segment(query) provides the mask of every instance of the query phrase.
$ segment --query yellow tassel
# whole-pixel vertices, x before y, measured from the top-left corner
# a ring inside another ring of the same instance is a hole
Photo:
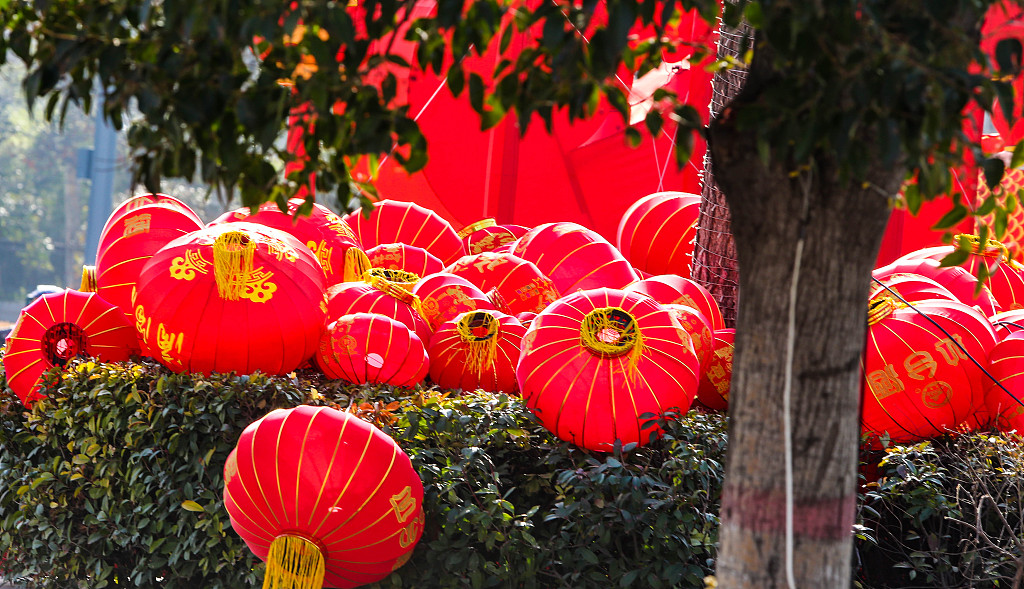
[[[291,535],[279,535],[272,541],[266,561],[267,565],[262,589],[322,589],[325,572],[325,566],[323,554],[316,544],[302,537]]]
[[[253,260],[257,243],[244,233],[237,231],[228,231],[217,237],[213,245],[213,249],[215,276],[219,295],[226,300],[239,300],[247,284],[251,280],[253,272]]]
[[[97,283],[97,275],[95,266],[89,265],[84,265],[82,272],[81,283],[79,291],[84,292],[97,292],[98,288]]]
[[[635,318],[622,308],[616,307],[606,307],[593,310],[585,316],[581,328],[581,344],[599,356],[610,358],[628,354],[627,374],[631,379],[635,376],[638,364],[644,350],[644,343],[642,334],[635,322]]]
[[[418,301],[418,297],[412,293],[410,288],[406,288],[400,283],[396,283],[388,280],[378,275],[373,275],[368,272],[362,276],[363,281],[369,284],[375,288],[402,302],[415,306],[415,301]]]
[[[497,225],[495,219],[491,218],[487,218],[473,223],[464,227],[456,233],[460,239],[464,239],[473,233],[482,229],[495,226]]]
[[[456,327],[462,341],[468,345],[468,357],[466,367],[469,372],[479,377],[485,369],[492,367],[495,361],[498,336],[500,332],[500,322],[491,314],[481,311],[463,313],[457,322]]]
[[[903,302],[889,296],[879,296],[869,302],[868,311],[868,326],[875,325],[891,315],[898,309],[908,307]]]
[[[383,268],[369,268],[362,276],[363,281],[373,284],[372,279],[376,278],[384,280],[411,292],[416,283],[420,280],[420,276],[414,273],[402,270]]]
[[[370,260],[363,250],[356,247],[351,247],[345,252],[344,260],[343,281],[348,282],[359,281],[364,274],[372,267]]]
[[[970,245],[972,254],[993,258],[997,258],[1001,261],[1010,261],[1012,257],[1006,245],[995,239],[989,238],[983,248],[981,245],[979,236],[970,234],[957,234],[953,240]]]

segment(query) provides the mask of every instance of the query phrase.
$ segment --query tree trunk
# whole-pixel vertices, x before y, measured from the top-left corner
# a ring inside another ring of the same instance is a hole
[[[720,588],[839,588],[850,584],[859,425],[860,360],[866,331],[866,302],[871,271],[888,217],[887,195],[895,194],[904,173],[901,166],[877,166],[868,173],[868,183],[839,184],[830,154],[816,154],[810,169],[791,176],[794,166],[772,160],[767,169],[759,158],[754,136],[735,127],[736,112],[757,101],[778,73],[772,69],[770,57],[757,48],[745,87],[709,129],[715,176],[731,207],[743,302],[739,309],[730,404],[730,442],[722,502],[718,580]],[[836,337],[821,338],[820,333],[835,333]]]

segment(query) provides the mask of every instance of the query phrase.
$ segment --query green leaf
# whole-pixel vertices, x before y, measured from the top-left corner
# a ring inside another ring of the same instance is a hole
[[[1015,76],[1020,72],[1022,55],[1022,45],[1019,39],[1015,37],[1006,37],[998,41],[996,47],[996,60],[1000,73],[1003,75]]]
[[[970,254],[968,250],[956,249],[954,251],[944,257],[940,261],[940,266],[943,267],[960,266],[968,260]]]
[[[181,507],[188,511],[193,512],[204,512],[206,511],[203,506],[192,500],[186,500],[181,503]]]
[[[1005,164],[1001,158],[988,158],[982,162],[982,167],[986,184],[993,191],[1001,182],[1005,169]]]

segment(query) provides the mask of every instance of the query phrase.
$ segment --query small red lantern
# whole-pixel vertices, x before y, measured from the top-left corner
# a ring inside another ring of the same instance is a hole
[[[289,409],[277,409],[245,428],[224,466],[224,502],[233,528],[257,557],[267,562],[264,586],[312,589],[323,587],[351,588],[381,580],[407,561],[424,528],[423,486],[407,455],[389,436],[354,415],[327,407],[302,406]]]
[[[989,289],[983,285],[980,290],[976,291],[977,282],[974,276],[962,267],[955,266],[941,267],[938,261],[927,258],[922,259],[903,259],[874,270],[873,277],[880,280],[895,274],[918,274],[934,280],[950,291],[959,301],[969,306],[977,306],[986,317],[990,316],[1003,310]]]
[[[356,211],[344,217],[345,222],[350,226],[364,247],[368,249],[380,244],[391,243],[402,243],[422,248],[439,258],[446,266],[466,254],[462,240],[447,221],[432,211],[412,203],[389,200],[383,200],[374,203],[369,217],[365,217],[361,211]]]
[[[516,242],[513,254],[535,264],[541,272],[552,280],[559,293],[563,294],[600,287],[622,288],[638,279],[632,267],[616,248],[597,233],[575,223],[560,222],[546,224],[534,228]]]
[[[286,374],[314,355],[326,321],[325,280],[324,271],[309,249],[289,234],[263,225],[240,222],[216,225],[176,239],[153,255],[140,274],[135,302],[135,325],[143,341],[154,353],[157,359],[173,370],[181,372],[220,372]]]
[[[444,265],[437,257],[422,248],[400,243],[391,243],[389,244],[381,244],[367,250],[366,254],[372,267],[393,270],[401,270],[415,274],[419,277],[425,276],[444,270]]]
[[[707,363],[702,364],[702,372],[697,394],[697,399],[701,404],[709,409],[717,411],[725,411],[728,407],[729,394],[731,382],[735,330],[731,328],[725,328],[715,332],[713,351]]]
[[[460,314],[454,320],[443,323],[431,339],[429,350],[431,380],[444,389],[461,389],[465,391],[480,389],[496,393],[515,394],[518,390],[515,372],[519,358],[521,341],[527,329],[515,318],[494,310],[479,310]]]
[[[689,275],[701,199],[700,195],[681,192],[658,192],[637,200],[623,215],[618,226],[617,243],[620,252],[638,270],[652,274],[672,274]]]
[[[357,313],[375,313],[397,320],[414,332],[421,341],[428,342],[432,330],[420,312],[420,300],[407,287],[380,277],[369,277],[370,282],[347,282],[332,286],[327,291],[328,321],[333,321],[345,315]]]
[[[524,235],[529,228],[519,225],[497,225],[494,219],[485,219],[462,228],[458,233],[464,242],[466,251],[471,255],[483,253],[513,242]]]
[[[293,198],[288,201],[287,212],[282,212],[276,203],[264,203],[254,215],[247,206],[227,212],[210,223],[209,226],[242,221],[263,225],[286,232],[308,247],[323,268],[329,286],[341,282],[357,280],[370,266],[357,238],[348,225],[335,213],[322,205],[314,203],[308,215],[298,211],[306,204],[303,199]]]
[[[692,403],[698,387],[699,365],[688,335],[666,310],[646,296],[610,289],[594,289],[575,293],[558,300],[536,317],[523,340],[517,375],[523,399],[545,427],[561,439],[594,451],[612,451],[615,442],[645,444],[660,431],[654,421],[640,420],[643,414],[663,415],[670,410],[687,411]]]
[[[710,323],[702,313],[691,306],[676,304],[662,304],[662,307],[669,311],[672,316],[676,319],[691,338],[691,344],[702,368],[707,363],[713,350],[714,338]]]
[[[477,255],[465,256],[450,266],[445,271],[465,278],[485,292],[496,289],[510,314],[525,312],[540,312],[560,296],[552,281],[539,270],[534,264],[514,255],[486,252]]]
[[[372,313],[356,313],[343,315],[329,325],[322,338],[316,360],[323,372],[331,379],[342,379],[355,384],[377,383],[410,388],[421,382],[428,373],[428,357],[423,341],[404,324],[383,315]]]
[[[477,310],[493,310],[494,306],[491,300],[478,288],[464,278],[445,272],[441,272],[422,278],[413,289],[413,293],[419,297],[421,311],[431,330],[436,331],[445,322],[462,313]]]
[[[8,386],[28,408],[34,401],[44,397],[40,393],[43,373],[54,366],[63,366],[74,357],[88,355],[106,362],[124,361],[138,351],[137,337],[134,330],[117,307],[104,300],[96,293],[84,293],[72,290],[42,295],[22,310],[16,323],[6,339],[6,350],[3,360]]]
[[[725,328],[723,316],[717,303],[709,291],[695,281],[671,274],[648,277],[632,284],[622,289],[628,292],[636,292],[646,295],[663,304],[681,304],[697,309],[709,322],[713,331],[717,331]]]
[[[989,382],[989,388],[985,398],[985,416],[1000,432],[1016,431],[1018,435],[1024,436],[1024,331],[1014,331],[993,347],[990,357],[990,373],[994,381]],[[986,420],[979,419],[980,425],[987,425]]]

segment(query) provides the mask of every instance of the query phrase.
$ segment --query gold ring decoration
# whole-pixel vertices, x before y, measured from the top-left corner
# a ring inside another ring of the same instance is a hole
[[[491,218],[487,218],[473,223],[464,227],[456,233],[460,239],[464,239],[475,232],[487,228],[497,226],[495,219]]]
[[[957,234],[953,239],[961,243],[970,245],[972,253],[978,255],[987,257],[1000,259],[1002,261],[1009,261],[1012,257],[1007,247],[1001,242],[992,238],[988,238],[984,247],[981,246],[980,240],[979,236],[970,234]]]
[[[461,340],[468,345],[469,351],[466,367],[470,372],[479,376],[485,368],[492,367],[495,361],[498,337],[500,333],[500,324],[497,318],[484,311],[474,311],[463,313],[457,322],[456,328]]]
[[[382,280],[411,292],[416,283],[420,280],[420,276],[414,273],[403,270],[383,268],[370,268],[362,274],[362,280],[376,286],[372,280],[375,278]]]
[[[606,358],[628,355],[629,375],[634,374],[644,349],[643,337],[634,317],[630,313],[619,307],[605,307],[592,310],[584,317],[581,327],[581,344],[592,352]]]
[[[890,296],[880,296],[870,301],[868,307],[868,326],[875,325],[891,315],[898,309],[907,307],[907,305]]]

